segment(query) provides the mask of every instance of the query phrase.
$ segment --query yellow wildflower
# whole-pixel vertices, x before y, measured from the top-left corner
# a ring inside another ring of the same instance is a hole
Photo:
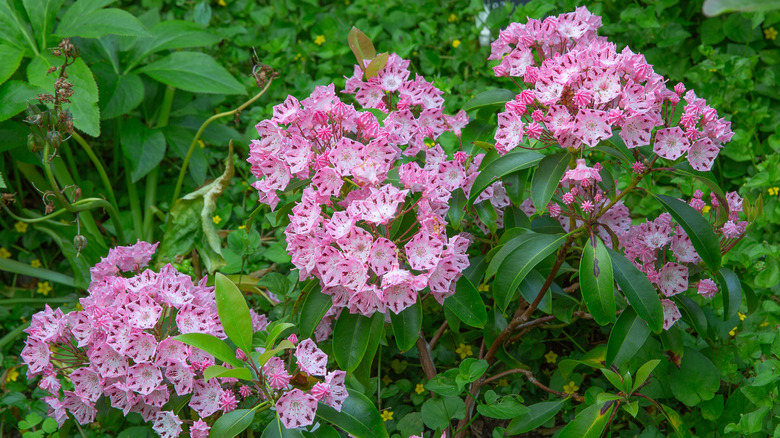
[[[246,229],[246,225],[240,225],[238,228],[239,230],[244,229]]]
[[[760,324],[760,327],[765,327],[769,325],[769,322],[767,321],[765,321]]]
[[[456,48],[460,46],[461,45],[461,41],[458,39],[457,39],[452,42],[452,43],[453,48]]]
[[[46,296],[52,289],[52,288],[49,282],[45,281],[46,282],[39,282],[37,286],[37,292]]]
[[[201,149],[205,148],[205,145],[204,141],[199,139],[198,142],[197,142]]]
[[[9,382],[16,382],[19,375],[19,372],[15,369],[17,368],[11,368],[7,370],[6,376],[5,383]]]
[[[219,215],[215,215],[212,219],[214,224],[219,224],[222,220],[222,219]]]
[[[733,337],[734,335],[735,337],[736,333],[737,327],[736,326],[731,330],[729,331],[729,335]]]
[[[460,354],[461,359],[465,359],[465,358],[473,355],[473,353],[470,345],[466,345],[462,343],[461,343],[457,349],[455,350],[456,354]]]
[[[738,312],[738,315],[741,321],[744,321],[746,317],[746,315],[741,312]]]
[[[217,2],[219,6],[223,7],[227,6],[226,2],[224,1],[226,0],[218,0],[218,2]]]
[[[381,418],[386,422],[393,419],[393,411],[386,410],[381,413]]]
[[[0,247],[0,258],[9,258],[11,255],[11,253],[6,249],[2,247]]]
[[[35,268],[39,268],[43,265],[42,264],[37,258],[30,263],[30,265]]]
[[[319,46],[321,46],[326,40],[325,36],[323,35],[318,35],[313,42]]]
[[[499,378],[498,385],[501,387],[505,387],[509,386],[509,380],[506,378],[501,378],[500,380]]]
[[[453,12],[448,18],[448,22],[452,23],[457,21],[458,19],[458,18]]]
[[[711,206],[710,206],[707,205],[702,208],[702,213],[709,213],[711,210]]]
[[[775,196],[779,194],[780,192],[780,187],[772,187],[768,189],[768,194],[771,196]]]
[[[546,359],[547,363],[556,363],[558,355],[553,351],[551,350],[546,354],[544,355],[545,359]]]
[[[764,34],[766,39],[773,40],[775,40],[779,32],[772,27],[768,27],[770,28],[764,29]]]
[[[16,231],[20,233],[24,233],[26,232],[28,228],[28,224],[24,222],[19,221],[15,223],[15,227]]]
[[[575,383],[574,381],[570,381],[569,383],[563,386],[563,391],[568,394],[574,394],[579,388]]]
[[[489,290],[489,285],[485,284],[480,284],[478,287],[478,291],[481,292],[488,292]]]
[[[418,52],[417,51],[413,51],[412,54],[414,56],[418,56]]]
[[[294,61],[298,61],[303,59],[303,55],[299,53],[295,55]]]
[[[424,385],[420,383],[418,383],[415,388],[414,391],[418,394],[420,394],[424,392],[425,390]]]

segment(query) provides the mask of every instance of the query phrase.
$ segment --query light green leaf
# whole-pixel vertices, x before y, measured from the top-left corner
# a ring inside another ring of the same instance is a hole
[[[516,435],[529,432],[541,426],[546,423],[558,413],[568,399],[564,399],[559,401],[543,402],[528,406],[528,412],[513,419],[507,427],[506,432],[506,436]]]
[[[256,409],[236,409],[221,416],[211,427],[209,437],[218,438],[233,438],[245,430],[251,425],[255,415]]]
[[[571,156],[565,152],[544,157],[537,167],[532,178],[531,187],[531,197],[537,212],[541,214],[546,208],[559,184],[563,175],[568,168]]]
[[[288,329],[295,326],[290,323],[281,323],[276,321],[268,325],[270,326],[266,327],[267,335],[266,342],[265,344],[266,348],[272,348],[276,342],[276,339],[284,332]]]
[[[584,246],[579,270],[580,276],[580,287],[586,306],[598,324],[603,325],[615,322],[616,314],[616,305],[614,297],[614,284],[612,265],[609,254],[604,244],[598,236],[591,235],[589,242]]]
[[[345,400],[340,413],[331,407],[320,403],[316,415],[324,421],[333,425],[354,436],[364,438],[388,438],[388,434],[384,426],[384,422],[381,417],[378,411],[371,401],[362,394],[353,390],[348,390],[349,397]]]
[[[230,364],[235,367],[242,367],[243,365],[236,357],[235,352],[222,340],[212,335],[200,333],[189,333],[177,335],[174,339],[202,350],[212,355],[216,358]]]
[[[612,264],[615,279],[631,305],[639,316],[645,320],[652,331],[659,333],[663,326],[663,310],[660,299],[656,290],[645,274],[640,271],[629,261],[621,254],[612,250],[607,248]]]
[[[223,377],[236,378],[246,380],[252,380],[252,374],[250,370],[244,367],[238,368],[229,368],[219,365],[213,365],[204,370],[204,377],[206,381],[216,377]]]
[[[705,0],[701,11],[707,16],[712,17],[730,12],[756,12],[780,9],[780,2],[777,0]]]
[[[65,38],[77,36],[85,38],[99,38],[108,34],[124,36],[143,36],[148,34],[147,30],[139,20],[129,12],[117,8],[101,9],[103,5],[94,8],[98,3],[93,0],[79,0],[72,6],[68,10],[60,21],[55,33],[58,37]],[[89,5],[81,5],[85,3],[92,3]],[[105,4],[111,2],[99,2]]]
[[[23,0],[23,4],[32,27],[35,34],[36,40],[40,43],[38,47],[42,50],[46,50],[46,41],[53,27],[57,12],[62,5],[63,0]]]
[[[475,287],[466,276],[462,276],[457,280],[455,293],[451,296],[445,299],[444,306],[451,311],[464,323],[470,326],[480,328],[484,327],[487,320],[487,314],[485,305],[479,293]]]
[[[226,70],[207,54],[194,52],[175,52],[139,69],[138,73],[143,73],[164,84],[195,93],[232,94],[246,94],[246,89]]]
[[[188,48],[195,47],[212,46],[222,40],[222,38],[206,30],[199,24],[187,21],[177,20],[168,20],[157,23],[149,29],[149,36],[141,37],[137,39],[133,48],[130,54],[130,64],[134,65],[146,58],[150,54],[165,50]]]
[[[3,84],[6,80],[12,76],[19,66],[24,54],[24,50],[5,44],[0,43],[0,57],[3,61],[0,65],[0,84]],[[5,110],[0,110],[0,113],[5,112]],[[5,101],[3,101],[3,102],[5,106]]]
[[[654,359],[647,362],[641,366],[638,370],[636,374],[636,379],[632,388],[632,391],[636,391],[648,378],[652,372],[657,366],[661,361],[657,359]]]
[[[534,166],[544,158],[544,155],[520,149],[516,149],[489,163],[481,165],[480,172],[473,184],[470,192],[468,204],[469,206],[473,205],[474,201],[485,189],[505,175]]]
[[[418,299],[414,304],[397,314],[391,311],[390,316],[394,336],[399,350],[403,353],[415,346],[416,342],[419,338],[419,334],[422,327],[423,317],[422,305]]]
[[[225,333],[232,342],[246,354],[252,351],[252,340],[253,332],[251,315],[245,299],[243,295],[236,285],[229,279],[221,273],[217,273],[215,281],[215,295],[218,314]]]

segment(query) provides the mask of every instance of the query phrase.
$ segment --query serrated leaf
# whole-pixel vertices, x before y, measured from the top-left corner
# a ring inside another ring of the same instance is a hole
[[[85,0],[80,0],[67,11],[60,22],[55,33],[58,37],[65,38],[78,36],[85,38],[99,38],[108,34],[124,36],[143,36],[148,34],[147,30],[139,20],[129,12],[115,8],[102,9],[94,10],[84,15],[72,11],[76,5]]]
[[[19,81],[8,81],[0,86],[0,102],[3,102],[0,106],[0,122],[5,120],[25,110],[29,104],[34,104],[38,102],[35,99],[39,93],[44,93],[46,90],[28,83]]]
[[[0,43],[0,57],[3,61],[0,65],[0,85],[4,83],[9,78],[12,76],[19,66],[24,54],[24,50],[5,44]],[[0,113],[5,112],[5,110],[0,110]]]

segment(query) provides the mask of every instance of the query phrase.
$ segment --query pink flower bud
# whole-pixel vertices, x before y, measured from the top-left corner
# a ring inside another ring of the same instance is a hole
[[[298,343],[298,339],[296,335],[295,334],[291,334],[287,339],[289,341],[294,345],[295,345]]]
[[[236,351],[236,358],[241,361],[246,361],[248,358],[246,354],[239,348]]]

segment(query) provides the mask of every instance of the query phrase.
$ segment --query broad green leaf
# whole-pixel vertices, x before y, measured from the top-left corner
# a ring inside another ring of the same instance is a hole
[[[487,314],[485,305],[476,288],[466,276],[462,276],[457,280],[455,293],[451,296],[445,299],[444,306],[451,311],[464,323],[470,326],[480,328],[484,327],[487,320]]]
[[[354,436],[364,438],[388,438],[388,434],[384,426],[384,422],[381,417],[378,411],[371,401],[362,394],[353,390],[348,390],[349,396],[344,402],[340,413],[331,407],[320,403],[316,415],[321,419],[333,425]]]
[[[541,289],[546,279],[542,274],[535,270],[531,270],[520,284],[519,289],[520,293],[527,302],[529,303],[533,302]],[[538,310],[550,314],[552,311],[552,292],[548,287],[548,289],[537,307]]]
[[[133,48],[130,54],[131,60],[131,65],[136,64],[144,59],[150,54],[165,50],[210,46],[214,45],[223,39],[222,38],[204,29],[203,26],[193,22],[178,20],[171,20],[157,23],[149,29],[149,36],[141,37],[137,39]]]
[[[776,0],[705,0],[701,11],[707,16],[712,17],[731,12],[755,12],[775,10],[780,8],[780,3]]]
[[[515,207],[519,207],[525,198],[525,193],[526,185],[530,171],[529,169],[514,172],[504,176],[502,179],[504,188],[510,200]],[[506,214],[509,209],[505,209],[505,216]]]
[[[419,336],[420,331],[422,327],[423,317],[422,303],[418,299],[413,305],[403,310],[398,315],[391,311],[390,316],[393,332],[398,348],[402,353],[414,347]]]
[[[520,284],[531,270],[540,262],[559,248],[566,239],[566,235],[553,235],[539,234],[520,245],[507,255],[498,269],[492,286],[494,298],[497,306],[504,311],[512,300]]]
[[[204,370],[204,377],[206,381],[216,377],[225,377],[236,378],[246,380],[252,380],[252,374],[250,370],[244,367],[230,369],[220,365],[213,365]]]
[[[301,309],[299,326],[301,339],[311,338],[317,326],[332,305],[332,297],[321,292],[319,284],[313,289],[309,291],[305,301]]]
[[[679,369],[676,367],[670,367],[670,372],[669,381],[672,392],[677,399],[686,405],[690,407],[696,406],[702,401],[711,399],[720,386],[720,373],[717,367],[706,356],[691,348],[685,348]]]
[[[467,200],[462,188],[459,188],[452,192],[452,196],[449,203],[448,216],[450,225],[457,230],[461,230],[461,225],[466,213],[465,208]]]
[[[544,157],[535,170],[532,178],[531,187],[531,197],[537,212],[541,214],[546,208],[559,184],[561,179],[568,167],[571,156],[565,152]]]
[[[22,2],[34,32],[36,41],[42,51],[46,49],[46,41],[53,28],[54,22],[58,11],[62,5],[63,0],[23,0]]]
[[[637,314],[646,321],[653,332],[660,332],[663,326],[663,310],[660,299],[656,290],[645,274],[640,271],[620,253],[607,248],[609,254],[612,262],[614,276],[620,288]]]
[[[368,347],[371,323],[371,319],[361,315],[343,312],[335,322],[333,333],[333,351],[336,361],[340,368],[348,373],[352,373],[360,363]]]
[[[277,416],[267,425],[262,434],[260,438],[302,438],[305,436],[303,429],[288,429],[284,427],[279,420]]]
[[[276,347],[272,349],[267,349],[261,354],[256,358],[257,363],[261,366],[265,365],[271,358],[280,352],[289,349],[295,348],[291,341],[285,339],[280,341]]]
[[[365,35],[362,31],[353,26],[348,35],[348,44],[356,58],[358,65],[364,70],[364,60],[373,59],[376,55],[375,49],[369,37]]]
[[[105,121],[128,113],[134,109],[142,102],[144,95],[144,88],[143,83],[140,77],[133,73],[126,75],[117,75],[115,71],[107,64],[97,64],[93,68],[101,94],[99,104],[102,117]]]
[[[484,161],[479,174],[472,185],[468,203],[469,206],[473,205],[474,201],[485,189],[505,175],[534,166],[544,158],[544,155],[534,152],[519,149],[515,149],[507,154],[485,165]]]
[[[158,81],[167,85],[195,93],[232,94],[247,94],[244,86],[240,83],[226,70],[207,54],[194,52],[175,52],[139,69],[138,73],[143,73]]]
[[[153,129],[149,128],[136,118],[131,118],[122,125],[120,132],[120,142],[123,154],[130,164],[130,169],[132,182],[136,182],[145,176],[153,169],[158,166],[161,161],[164,157],[166,149],[166,142],[163,133],[158,129]]]
[[[283,332],[292,327],[294,327],[294,325],[290,323],[285,323],[275,322],[270,324],[266,329],[267,333],[266,344],[265,343],[266,348],[270,348],[274,347],[276,340]]]
[[[60,21],[55,33],[59,37],[64,38],[77,36],[85,38],[99,38],[105,35],[110,34],[125,36],[143,36],[148,34],[147,30],[139,20],[129,12],[116,8],[100,9],[112,1],[79,0],[69,8]]]
[[[212,355],[216,358],[230,364],[235,367],[242,367],[243,365],[236,357],[235,352],[222,340],[212,335],[200,333],[188,333],[176,336],[175,339],[186,344],[200,349]]]
[[[229,279],[221,273],[217,273],[215,281],[215,296],[218,314],[225,333],[232,342],[246,354],[253,351],[252,344],[253,329],[251,316],[245,299],[243,295],[236,285]]]
[[[17,12],[15,5],[22,6],[17,3],[10,2],[7,0],[0,0],[0,40],[20,49],[30,50],[33,51],[37,49],[36,44],[29,32],[29,28],[23,23],[27,20],[20,18],[21,10]]]
[[[588,243],[584,246],[579,271],[580,275],[580,288],[587,308],[598,324],[603,325],[615,322],[616,314],[616,305],[614,297],[614,284],[612,263],[608,251],[599,237],[592,234]]]
[[[473,358],[468,358],[459,363],[459,375],[468,383],[474,382],[483,375],[488,368],[488,363],[484,360],[480,360]]]
[[[682,294],[679,294],[673,298],[681,312],[682,316],[689,324],[693,326],[702,338],[706,338],[708,335],[708,325],[707,318],[701,307],[688,297]]]
[[[536,235],[529,229],[518,227],[513,227],[506,230],[502,235],[499,241],[499,246],[494,247],[487,255],[489,263],[485,273],[485,278],[489,279],[494,276],[508,255],[521,245],[533,238]]]
[[[485,91],[477,95],[464,105],[463,110],[468,111],[485,108],[488,107],[503,108],[506,103],[507,102],[515,98],[516,92],[505,89],[496,89]]]
[[[384,68],[387,63],[389,56],[390,55],[386,52],[376,55],[365,68],[365,76],[366,80],[370,79],[375,76],[376,76],[379,71]]]
[[[682,227],[690,239],[694,247],[711,272],[717,272],[721,265],[720,243],[718,238],[715,234],[710,223],[703,217],[701,213],[691,207],[687,204],[675,198],[664,195],[656,195],[656,198],[660,201],[662,205]]]
[[[528,412],[513,419],[507,427],[506,432],[506,436],[518,435],[529,432],[541,426],[546,423],[558,413],[568,399],[564,399],[559,401],[543,402],[528,406]]]
[[[339,432],[334,428],[326,424],[320,423],[319,427],[313,432],[309,432],[305,430],[301,431],[303,437],[308,438],[342,438]]]
[[[211,427],[209,436],[216,438],[233,438],[245,430],[251,425],[255,415],[256,409],[236,409],[221,416]]]
[[[0,271],[3,271],[18,274],[56,283],[71,287],[75,287],[74,278],[56,271],[40,268],[31,267],[28,263],[24,263],[8,258],[0,258]]]
[[[664,405],[658,402],[657,405],[672,427],[677,435],[677,438],[691,438],[692,436],[688,428],[683,421],[682,417],[674,410],[669,407]]]
[[[632,391],[636,391],[649,377],[652,372],[657,366],[660,362],[659,358],[649,361],[644,364],[637,370],[636,375],[636,379],[632,388]]]
[[[514,396],[504,396],[500,400],[489,403],[477,405],[477,410],[480,414],[487,417],[505,420],[510,420],[527,414],[530,412],[529,408],[520,403]]]
[[[593,438],[599,438],[606,427],[609,419],[616,405],[608,402],[610,406],[605,409],[606,405],[593,404],[582,411],[560,431],[559,436],[564,437]]]
[[[452,397],[448,397],[428,399],[423,405],[421,409],[421,413],[424,424],[429,428],[434,430],[447,428],[453,419],[460,419],[465,418],[466,414],[465,403],[460,397]]]
[[[495,235],[497,231],[497,225],[498,215],[495,209],[492,204],[489,200],[485,200],[473,205],[481,222],[489,229],[491,234]]]
[[[734,272],[723,267],[718,273],[716,277],[718,281],[723,301],[723,319],[728,320],[737,314],[741,306],[742,300],[742,289],[740,280]]]
[[[615,365],[620,367],[628,360],[636,354],[650,335],[651,332],[647,324],[642,318],[638,316],[633,307],[629,305],[618,318],[610,334],[607,350],[607,365]]]
[[[9,78],[12,76],[19,66],[24,54],[24,50],[5,44],[0,43],[0,57],[3,61],[0,65],[0,85],[4,83]],[[3,109],[0,113],[7,111]],[[5,104],[5,101],[0,99]]]

